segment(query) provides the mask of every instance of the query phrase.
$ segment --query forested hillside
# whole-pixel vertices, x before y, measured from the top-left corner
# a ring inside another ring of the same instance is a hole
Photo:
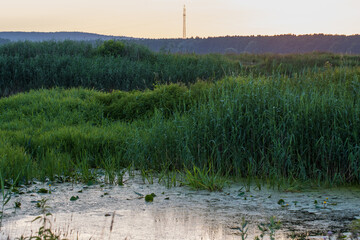
[[[9,41],[11,40],[5,39],[0,38],[0,45],[3,44],[11,42]]]
[[[345,53],[350,54],[360,54],[360,35],[347,36],[341,35],[328,35],[319,34],[315,35],[302,35],[298,36],[294,35],[264,36],[236,36],[232,37],[228,36],[224,37],[204,38],[176,39],[146,39],[136,40],[137,43],[144,45],[155,51],[184,52],[191,52],[199,54],[214,53],[253,53],[257,54],[264,53],[277,53],[281,54],[294,53],[304,53],[317,51],[320,52]]]
[[[76,32],[57,32],[53,33],[33,32],[0,32],[0,38],[7,39],[14,41],[47,41],[51,40],[60,41],[68,40],[85,41],[110,40],[108,39],[133,41],[136,43],[146,46],[151,50],[156,52],[160,51],[176,53],[194,53],[198,54],[217,53],[256,53],[254,54],[269,53],[286,54],[293,53],[326,52],[348,54],[360,54],[360,35],[344,36],[346,35],[326,35],[322,34],[306,35],[298,35],[256,36],[229,36],[219,37],[176,39],[144,39],[116,36],[111,36],[88,33]]]

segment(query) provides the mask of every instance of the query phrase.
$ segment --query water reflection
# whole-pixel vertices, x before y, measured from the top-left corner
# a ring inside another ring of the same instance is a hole
[[[60,233],[65,237],[84,239],[160,239],[201,239],[205,240],[226,239],[233,239],[226,236],[224,227],[220,224],[210,223],[205,219],[199,213],[182,210],[172,209],[156,211],[148,210],[135,211],[119,210],[115,211],[115,216],[111,232],[110,229],[112,217],[107,217],[102,213],[98,212],[90,212],[86,214],[73,213],[71,217],[66,213],[61,213],[55,214],[52,218],[52,231]],[[6,239],[9,235],[11,239],[22,236],[29,236],[35,233],[41,225],[36,223],[30,222],[35,218],[32,216],[28,216],[16,221],[6,222],[6,226],[3,230],[7,235],[1,235],[1,239]]]

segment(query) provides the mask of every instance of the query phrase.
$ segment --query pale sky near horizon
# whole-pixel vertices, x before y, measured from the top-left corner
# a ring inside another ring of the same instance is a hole
[[[225,0],[79,0],[1,0],[0,9],[0,31],[40,31],[44,32],[67,31],[76,31],[96,33],[109,35],[150,38],[182,38],[182,22],[183,5],[186,4],[187,12],[187,37],[199,37],[235,35],[259,35],[296,34],[311,34],[315,33],[334,34],[344,34],[349,35],[360,34],[360,0]]]

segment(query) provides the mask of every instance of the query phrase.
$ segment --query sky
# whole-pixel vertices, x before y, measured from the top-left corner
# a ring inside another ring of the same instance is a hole
[[[360,0],[210,0],[0,0],[0,31],[38,31],[42,32],[73,31],[88,32],[109,35],[148,38],[181,38],[183,31],[183,6],[186,5],[187,15],[187,37],[233,36],[295,34],[311,34],[315,33],[334,34],[343,34],[347,35],[360,34]]]

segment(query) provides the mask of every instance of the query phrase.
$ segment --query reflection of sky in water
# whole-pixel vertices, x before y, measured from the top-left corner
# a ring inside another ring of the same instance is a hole
[[[280,192],[264,188],[260,191],[252,188],[250,192],[241,192],[243,186],[235,185],[221,192],[193,191],[185,187],[167,188],[163,185],[153,184],[142,184],[141,179],[129,179],[125,186],[121,187],[106,186],[102,187],[96,185],[87,187],[69,183],[52,185],[52,194],[37,194],[37,189],[48,186],[41,184],[37,184],[25,190],[33,193],[14,196],[8,206],[13,206],[14,201],[20,201],[23,206],[14,213],[14,209],[10,207],[5,211],[4,226],[0,235],[0,239],[7,239],[5,233],[10,233],[11,240],[22,235],[28,236],[38,230],[39,225],[30,222],[38,215],[40,210],[35,207],[34,201],[44,198],[48,198],[48,204],[54,217],[53,229],[67,233],[71,231],[70,239],[76,239],[78,232],[81,239],[124,239],[188,239],[240,239],[239,232],[236,228],[240,226],[243,216],[249,221],[248,240],[259,234],[257,227],[258,222],[265,222],[271,216],[276,216],[284,223],[285,229],[291,227],[303,232],[309,229],[326,231],[344,227],[347,219],[356,216],[360,216],[360,189],[338,190],[321,190],[305,193]],[[136,193],[147,194],[153,193],[157,195],[152,203],[147,203]],[[329,204],[324,209],[322,205],[315,206],[314,199],[321,203],[325,198]],[[112,231],[110,235],[111,214],[116,211]],[[70,201],[70,196],[80,196],[78,201]],[[283,199],[287,205],[282,207],[278,203],[279,199]],[[278,240],[285,236],[279,232]]]
[[[80,239],[87,239],[91,238],[96,239],[124,239],[127,237],[130,239],[183,239],[232,239],[232,237],[226,237],[222,225],[218,224],[207,224],[206,220],[195,214],[188,211],[177,211],[171,209],[164,211],[162,210],[158,212],[148,211],[130,212],[132,211],[116,211],[112,230],[110,234],[110,229],[112,217],[106,217],[99,212],[84,214],[73,214],[73,217],[68,214],[55,214],[53,217],[53,228],[55,232],[61,232],[71,238],[75,238],[79,232]],[[40,225],[30,222],[35,218],[29,216],[23,219],[6,224],[4,232],[10,233],[10,238],[18,237],[21,235],[29,236],[31,232],[36,232]],[[7,236],[1,235],[0,239],[6,239]]]

